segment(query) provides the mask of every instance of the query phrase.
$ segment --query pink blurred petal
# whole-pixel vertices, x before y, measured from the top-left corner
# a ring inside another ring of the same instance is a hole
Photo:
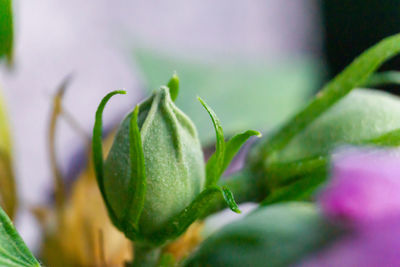
[[[333,158],[333,165],[331,179],[327,186],[321,193],[318,198],[322,211],[328,216],[346,222],[359,224],[366,224],[374,221],[386,216],[391,216],[396,214],[400,214],[400,159],[398,150],[379,150],[351,149],[339,152]]]

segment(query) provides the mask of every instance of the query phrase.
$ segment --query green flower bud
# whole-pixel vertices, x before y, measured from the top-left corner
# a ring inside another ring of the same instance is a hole
[[[208,212],[215,201],[221,196],[232,211],[240,213],[231,191],[225,186],[221,187],[217,185],[219,179],[242,145],[253,135],[260,136],[259,132],[250,130],[236,135],[226,142],[220,122],[215,113],[203,100],[199,99],[211,118],[214,126],[217,139],[215,152],[205,166],[202,151],[195,127],[188,117],[172,103],[177,97],[179,90],[179,80],[176,73],[169,82],[167,87],[162,87],[149,98],[139,105],[124,119],[117,132],[111,149],[105,162],[103,162],[102,137],[102,116],[105,105],[113,95],[126,93],[122,91],[113,91],[105,96],[97,109],[92,142],[94,167],[99,188],[112,223],[129,238],[142,248],[136,251],[147,251],[179,236],[196,220]]]
[[[396,96],[380,91],[364,89],[356,89],[350,93],[317,118],[291,140],[285,148],[266,159],[264,172],[259,177],[259,182],[264,187],[266,198],[263,202],[264,205],[287,200],[307,200],[314,191],[327,177],[330,159],[329,155],[336,148],[343,145],[392,146],[400,146],[400,99]],[[252,162],[256,162],[257,158],[253,152]],[[260,148],[255,145],[255,149]]]
[[[119,224],[119,228],[126,233],[127,231],[124,220],[130,221],[132,216],[131,226],[135,226],[136,213],[141,212],[138,224],[140,238],[145,239],[153,233],[162,230],[166,223],[188,206],[204,188],[205,178],[205,170],[203,154],[195,126],[191,121],[172,101],[168,87],[162,87],[149,98],[139,105],[139,111],[137,123],[140,130],[145,170],[145,182],[146,190],[142,211],[139,207],[131,205],[132,195],[136,194],[135,189],[130,187],[131,180],[140,178],[131,176],[132,168],[130,157],[130,132],[132,112],[124,119],[117,132],[112,147],[104,164],[104,188],[106,196]]]
[[[356,89],[337,103],[313,122],[290,142],[287,147],[280,152],[273,160],[284,161],[291,161],[328,154],[337,146],[345,144],[366,144],[368,140],[376,138],[389,132],[400,128],[400,99],[396,96],[381,91],[362,89]]]
[[[325,220],[319,213],[317,208],[311,203],[294,203],[278,204],[267,207],[260,208],[242,219],[228,225],[212,235],[202,243],[198,250],[185,262],[184,266],[198,267],[205,266],[212,266],[216,267],[221,266],[239,267],[244,266],[260,267],[267,266],[271,267],[278,266],[291,266],[306,256],[318,250],[335,239],[342,230]]]

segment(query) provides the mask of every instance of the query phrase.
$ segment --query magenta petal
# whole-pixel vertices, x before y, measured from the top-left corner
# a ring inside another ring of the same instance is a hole
[[[368,223],[386,216],[390,216],[396,214],[400,214],[400,159],[398,150],[381,150],[351,149],[338,152],[333,158],[333,164],[331,180],[326,187],[321,193],[318,198],[322,210],[327,216],[353,223]]]

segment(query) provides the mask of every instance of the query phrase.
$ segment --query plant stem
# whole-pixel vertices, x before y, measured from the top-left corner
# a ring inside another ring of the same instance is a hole
[[[133,267],[155,267],[157,264],[160,256],[161,250],[162,249],[158,247],[142,246],[136,244],[134,247],[134,260],[132,264],[130,265]]]
[[[220,186],[225,186],[231,190],[237,203],[254,202],[260,202],[265,198],[267,194],[265,186],[258,184],[258,181],[262,181],[264,179],[257,179],[251,172],[245,169],[234,174],[230,177],[221,180],[219,183]],[[212,208],[210,209],[202,216],[203,218],[211,214],[227,208],[227,205],[223,197],[219,197],[211,206]]]

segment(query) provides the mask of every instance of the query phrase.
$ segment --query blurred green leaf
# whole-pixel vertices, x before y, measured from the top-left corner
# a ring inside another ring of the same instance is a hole
[[[275,203],[293,201],[305,201],[310,200],[315,191],[326,179],[327,174],[325,170],[320,170],[314,173],[307,176],[301,177],[297,180],[289,185],[279,188],[273,192],[263,200],[259,205],[264,206],[270,205]]]
[[[12,59],[13,49],[13,24],[12,9],[12,5],[11,0],[0,0],[0,59],[4,56],[6,57],[8,62],[11,63]]]
[[[329,245],[339,234],[341,230],[327,222],[319,213],[317,208],[310,203],[293,203],[279,204],[260,208],[255,211],[244,218],[227,225],[219,231],[212,235],[202,243],[197,251],[185,262],[184,266],[211,266],[215,267],[222,266],[236,267],[247,266],[258,267],[291,266],[311,253],[315,253],[324,248],[324,245]]]
[[[39,262],[35,258],[26,246],[24,242],[17,232],[12,223],[4,211],[0,208],[0,266],[18,267],[25,266],[27,267],[40,266]]]
[[[200,96],[208,101],[223,122],[225,136],[231,136],[240,131],[251,128],[263,131],[270,130],[289,117],[302,106],[319,84],[321,76],[321,65],[311,59],[301,58],[292,58],[286,61],[265,62],[260,60],[236,58],[232,58],[228,60],[190,60],[180,56],[174,56],[156,51],[141,49],[135,49],[136,62],[143,73],[149,92],[163,84],[169,79],[171,72],[176,71],[180,78],[180,95],[176,102],[179,107],[193,120],[197,127],[203,145],[209,145],[216,141],[212,127],[204,116],[200,106],[196,104],[196,96]]]
[[[262,136],[260,132],[252,130],[248,130],[242,133],[238,134],[237,134],[230,139],[226,144],[226,147],[224,159],[224,163],[221,172],[225,171],[227,167],[228,167],[232,160],[236,155],[239,151],[240,149],[250,137],[255,136],[260,137]]]
[[[297,160],[290,162],[284,162],[272,163],[267,166],[265,170],[268,174],[268,184],[272,187],[280,186],[290,184],[296,177],[309,175],[315,172],[315,170],[321,168],[325,169],[329,161],[329,157],[325,155],[326,156],[320,156],[308,158]]]
[[[8,115],[6,111],[5,102],[3,98],[0,89],[0,204],[1,206],[11,218],[13,218],[18,204],[17,198],[16,187],[12,165],[13,158],[12,153],[11,137],[8,120]]]

